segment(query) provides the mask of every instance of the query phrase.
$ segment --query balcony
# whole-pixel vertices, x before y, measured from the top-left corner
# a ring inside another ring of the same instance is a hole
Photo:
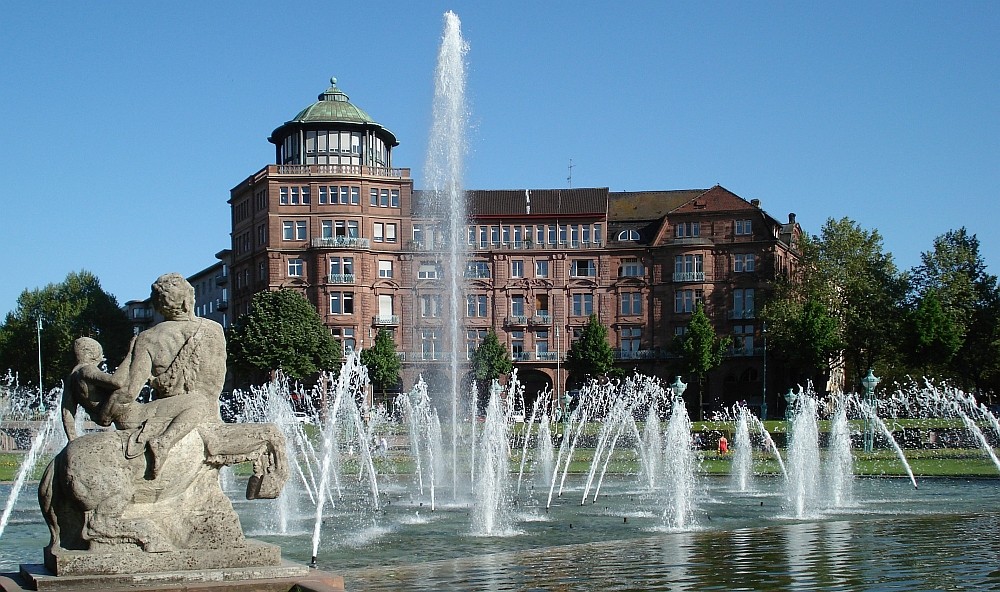
[[[747,357],[764,356],[764,347],[754,347],[750,348],[746,347],[730,347],[726,354],[732,357]]]
[[[355,274],[328,274],[328,284],[355,284]]]
[[[410,351],[408,352],[399,352],[399,356],[402,361],[410,362],[431,361],[451,361],[452,357],[453,357],[451,352],[439,351]]]
[[[478,251],[487,251],[510,250],[522,251],[527,250],[581,250],[601,248],[603,244],[602,242],[580,241],[565,241],[558,243],[540,243],[529,240],[521,241],[494,242],[490,241],[475,241],[469,244],[470,247]]]
[[[530,361],[532,358],[532,352],[521,351],[519,352],[512,352],[511,355],[512,361],[516,362],[523,361]]]
[[[224,311],[228,309],[229,305],[228,300],[222,299],[218,299],[216,302],[216,309],[220,311]]]
[[[312,248],[343,248],[366,249],[370,248],[370,242],[368,238],[338,236],[337,237],[317,238],[312,239],[311,244]]]
[[[338,175],[395,179],[410,179],[410,168],[393,168],[338,164],[286,164],[284,165],[269,165],[267,169],[270,175],[323,176]]]
[[[467,269],[464,274],[464,277],[468,279],[487,279],[491,277],[489,269]]]
[[[648,360],[661,359],[665,357],[661,351],[657,350],[627,350],[617,349],[613,351],[613,357],[617,360]]]
[[[728,318],[734,320],[755,319],[755,311],[752,309],[734,309],[729,311]]]
[[[373,317],[372,324],[376,326],[398,326],[400,322],[400,317],[397,315],[379,315]]]
[[[705,273],[703,272],[673,272],[673,282],[705,282]]]
[[[559,359],[559,353],[551,351],[541,351],[535,353],[536,359],[540,361],[555,361]]]
[[[225,286],[228,282],[228,274],[219,274],[214,277],[214,279],[216,286]]]
[[[525,315],[511,315],[506,318],[505,324],[509,326],[526,326],[528,323],[528,317]]]
[[[530,324],[534,325],[543,326],[548,326],[552,324],[552,319],[550,315],[546,313],[539,312],[531,317]]]

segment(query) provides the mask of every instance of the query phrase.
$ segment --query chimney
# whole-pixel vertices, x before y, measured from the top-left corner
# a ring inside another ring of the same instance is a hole
[[[752,199],[751,198],[750,203],[753,207],[755,207],[759,208],[761,203],[759,199]]]
[[[788,223],[791,224],[795,224],[796,222],[796,214],[793,212],[788,214]]]

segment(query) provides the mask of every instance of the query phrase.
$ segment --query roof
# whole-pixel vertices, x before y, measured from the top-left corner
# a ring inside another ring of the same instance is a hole
[[[608,214],[609,220],[622,221],[638,221],[659,219],[688,202],[705,193],[706,189],[628,192],[614,192],[609,195],[609,203]]]
[[[272,140],[279,137],[281,131],[291,125],[300,124],[351,124],[373,126],[381,130],[390,137],[392,146],[398,144],[393,134],[376,122],[363,110],[350,102],[349,97],[338,87],[336,78],[330,78],[331,86],[318,96],[317,101],[299,112],[296,116],[274,130],[271,135]]]
[[[470,216],[479,217],[590,216],[606,216],[609,192],[608,188],[577,188],[575,189],[525,189],[503,190],[467,190],[466,197]],[[431,192],[426,190],[414,191],[414,200],[418,201],[429,198]]]

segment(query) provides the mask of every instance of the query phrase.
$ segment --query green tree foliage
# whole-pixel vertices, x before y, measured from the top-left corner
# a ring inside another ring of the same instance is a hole
[[[38,359],[36,332],[36,318],[41,315],[43,322],[41,333],[43,380],[47,389],[56,386],[76,364],[71,344],[80,336],[89,336],[99,341],[104,348],[109,364],[113,367],[120,363],[126,354],[132,334],[130,323],[114,297],[103,290],[97,277],[88,271],[70,272],[62,282],[48,285],[42,289],[26,290],[19,296],[16,309],[8,313],[0,330],[0,368],[15,370],[19,375],[22,383],[36,384],[38,373]]]
[[[280,369],[290,378],[301,379],[320,371],[334,371],[339,368],[342,355],[340,345],[325,326],[315,308],[299,291],[287,290],[263,291],[254,295],[247,313],[238,318],[228,332],[229,360],[234,367],[251,375],[253,380],[258,380],[271,371]]]
[[[613,352],[608,342],[608,332],[606,327],[600,323],[596,315],[592,314],[584,327],[580,338],[573,343],[567,352],[565,365],[570,374],[580,382],[590,375],[594,377],[611,373],[614,368],[614,357]]]
[[[707,373],[721,364],[727,350],[732,344],[731,338],[727,336],[722,338],[718,337],[705,311],[702,303],[698,302],[697,306],[690,320],[685,333],[677,340],[676,345],[677,352],[680,356],[687,372],[698,378],[698,407],[696,411],[696,416],[698,420],[702,419],[703,396],[705,377]]]
[[[483,342],[474,351],[471,362],[473,372],[475,379],[487,385],[512,371],[513,366],[509,352],[500,342],[494,330],[490,328]]]
[[[815,384],[822,384],[821,377],[828,367],[831,359],[840,351],[839,324],[816,294],[803,293],[799,284],[783,283],[777,288],[774,298],[765,305],[761,315],[766,322],[769,353],[779,358],[795,383],[803,384],[811,380]]]
[[[979,239],[964,228],[943,234],[934,240],[933,250],[921,254],[921,264],[912,271],[911,295],[914,305],[912,326],[917,347],[913,353],[913,362],[918,370],[929,371],[957,381],[964,389],[994,392],[1000,385],[1000,292],[997,285],[997,277],[986,272],[986,265],[979,252]]]
[[[367,367],[369,378],[374,386],[384,394],[387,390],[395,388],[399,384],[402,364],[396,349],[396,345],[390,332],[385,329],[380,329],[371,348],[362,349],[360,356],[362,364]]]

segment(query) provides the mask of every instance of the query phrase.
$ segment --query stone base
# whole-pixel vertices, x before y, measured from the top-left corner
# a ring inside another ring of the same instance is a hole
[[[135,547],[116,547],[112,549],[83,551],[47,547],[44,554],[45,568],[55,576],[73,576],[153,573],[198,570],[215,570],[233,568],[261,568],[282,565],[280,546],[246,538],[246,546],[221,549],[182,549],[161,553],[147,553]]]
[[[225,592],[287,592],[294,589],[304,592],[343,592],[343,577],[312,569],[303,565],[285,561],[278,566],[157,572],[153,573],[59,576],[54,575],[41,565],[34,564],[21,566],[21,572],[4,577],[0,576],[0,589],[4,592],[21,592],[31,590],[41,592],[97,591],[106,592],[147,592],[170,591]]]

